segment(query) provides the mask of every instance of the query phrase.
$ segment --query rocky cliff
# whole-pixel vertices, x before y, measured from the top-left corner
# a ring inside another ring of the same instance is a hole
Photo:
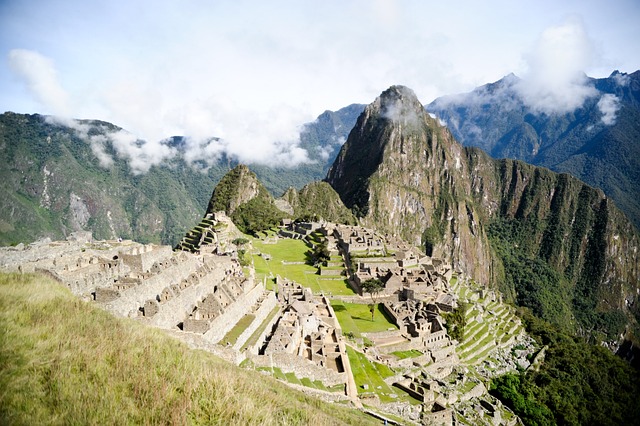
[[[587,333],[596,329],[612,335],[634,320],[631,312],[638,306],[639,283],[638,236],[633,226],[603,193],[566,174],[559,174],[518,161],[493,159],[477,148],[464,148],[456,142],[450,132],[427,114],[413,92],[405,87],[394,86],[384,92],[363,112],[329,172],[326,179],[365,225],[386,233],[395,234],[422,246],[429,255],[451,258],[454,265],[482,282],[499,286],[508,295],[545,316],[575,331]],[[528,280],[529,273],[543,275],[545,280]]]

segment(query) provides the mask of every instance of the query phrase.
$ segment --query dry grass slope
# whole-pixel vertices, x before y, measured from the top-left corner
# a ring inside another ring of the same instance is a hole
[[[194,351],[159,331],[130,320],[118,319],[90,304],[79,300],[57,283],[36,275],[0,274],[0,423],[15,424],[238,424],[247,425],[294,424],[372,424],[372,419],[357,411],[343,406],[328,404],[294,391],[271,378],[238,368],[202,351]]]

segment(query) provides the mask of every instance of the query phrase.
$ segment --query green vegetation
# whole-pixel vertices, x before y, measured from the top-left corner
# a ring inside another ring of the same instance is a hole
[[[548,345],[545,358],[538,371],[530,370],[523,374],[503,376],[492,381],[491,392],[516,412],[526,424],[563,424],[578,425],[587,424],[610,425],[635,425],[640,417],[640,406],[637,402],[640,394],[640,373],[602,346],[590,345],[577,338],[571,337],[551,324],[535,317],[529,310],[521,309],[520,313],[530,334],[542,345]]]
[[[513,374],[508,374],[492,380],[490,388],[491,393],[512,409],[522,420],[526,425],[539,426],[554,424],[555,420],[550,410],[544,405],[538,402],[534,395],[535,390],[528,385],[525,380],[521,380],[521,376]]]
[[[0,279],[0,329],[3,333],[0,353],[0,418],[7,424],[231,424],[237,425],[290,424],[375,424],[371,419],[356,411],[308,397],[265,376],[256,381],[255,373],[238,368],[203,351],[189,350],[185,345],[155,329],[146,327],[135,321],[115,318],[104,311],[78,299],[62,286],[39,276],[29,275],[1,274]]]
[[[266,244],[261,240],[254,238],[252,242],[254,248],[271,256],[271,260],[267,261],[263,257],[254,255],[253,260],[258,280],[268,277],[274,278],[278,275],[296,282],[311,289],[313,293],[318,294],[322,293],[336,295],[354,295],[355,293],[343,277],[332,278],[322,277],[316,273],[318,269],[308,264],[308,260],[305,254],[309,247],[301,240],[280,238],[276,244]]]
[[[323,239],[320,243],[314,245],[312,250],[310,252],[310,256],[313,266],[327,265],[331,258],[331,254],[328,248],[327,240]]]
[[[264,320],[261,325],[257,328],[245,343],[241,349],[241,350],[245,350],[253,346],[258,343],[258,340],[267,327],[271,320],[279,313],[280,309],[277,305],[272,310]]]
[[[467,321],[466,313],[469,307],[468,303],[462,302],[458,303],[458,307],[449,313],[443,313],[443,317],[446,321],[445,327],[446,326],[448,335],[453,339],[461,341],[465,333],[465,329]]]
[[[500,284],[503,294],[512,295],[518,305],[530,308],[536,316],[552,323],[569,333],[575,333],[578,327],[588,331],[587,338],[594,337],[596,343],[604,339],[614,339],[624,331],[627,319],[621,310],[600,311],[597,307],[598,293],[597,284],[601,279],[605,269],[607,208],[604,204],[598,214],[590,219],[585,207],[579,207],[574,225],[571,232],[569,252],[571,258],[563,274],[550,264],[561,256],[556,252],[558,244],[555,236],[565,234],[564,230],[557,229],[556,219],[551,218],[549,227],[542,233],[545,224],[532,218],[519,220],[513,219],[497,219],[488,226],[488,234],[493,247],[501,258],[504,268],[505,279]],[[581,274],[577,276],[580,246],[586,234],[587,220],[592,220],[592,226],[590,231]],[[584,206],[593,201],[589,196],[593,191],[581,191],[579,205]],[[532,235],[543,234],[543,240],[539,250]]]
[[[286,215],[275,206],[273,198],[258,180],[256,175],[245,165],[239,165],[225,175],[216,186],[208,205],[207,212],[212,213],[219,211],[225,211],[231,218],[241,232],[255,236],[279,224]],[[251,193],[246,194],[247,188],[254,188]]]
[[[238,237],[233,240],[232,243],[237,246],[242,246],[248,243],[249,241],[249,239],[242,237]]]
[[[422,352],[414,349],[410,349],[412,350],[402,351],[397,351],[391,353],[400,359],[413,358],[419,357],[424,355]]]
[[[255,315],[251,314],[245,314],[237,323],[224,337],[219,343],[224,346],[229,345],[234,345],[240,336],[255,319]]]
[[[338,300],[332,300],[331,303],[342,328],[344,333],[351,333],[356,337],[361,337],[362,333],[380,332],[392,329],[397,329],[397,326],[389,320],[381,306],[377,307],[381,315],[377,315],[372,322],[368,305],[342,302]]]
[[[284,215],[269,199],[261,197],[256,197],[247,202],[240,205],[232,214],[231,218],[240,231],[246,234],[257,235],[258,232],[264,231],[278,225]]]
[[[374,319],[374,315],[377,305],[377,298],[379,294],[384,288],[384,283],[380,279],[374,278],[370,278],[362,283],[362,288],[364,292],[369,293],[373,304],[368,305],[371,316],[371,321],[375,320]]]
[[[380,398],[382,402],[392,402],[396,400],[389,395],[394,394],[398,393],[384,382],[384,378],[389,377],[394,375],[393,371],[389,369],[386,365],[375,362],[371,362],[365,355],[347,346],[347,353],[359,394],[368,393],[376,393]]]
[[[289,197],[289,201],[291,202],[294,209],[296,218],[305,221],[316,221],[320,219],[336,223],[355,224],[355,219],[350,210],[345,207],[339,196],[331,186],[327,182],[320,181],[316,182],[312,182],[304,186],[296,197]]]

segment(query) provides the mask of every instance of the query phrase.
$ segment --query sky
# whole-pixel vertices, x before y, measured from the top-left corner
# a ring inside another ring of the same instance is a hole
[[[523,92],[540,105],[560,105],[565,111],[577,107],[593,92],[581,76],[606,77],[615,69],[629,73],[640,69],[640,2],[636,0],[495,0],[477,1],[385,0],[265,1],[243,0],[108,0],[0,0],[0,111],[47,114],[69,124],[74,119],[97,119],[112,122],[128,132],[112,136],[120,154],[138,160],[137,171],[144,172],[150,165],[176,154],[159,141],[173,135],[188,136],[191,156],[213,161],[222,151],[243,161],[290,166],[312,159],[298,146],[300,126],[327,110],[336,110],[353,103],[368,104],[393,83],[411,87],[424,105],[442,95],[466,92],[514,72],[527,83]],[[203,142],[213,135],[223,139],[214,147]],[[104,141],[95,141],[94,151],[100,155]]]

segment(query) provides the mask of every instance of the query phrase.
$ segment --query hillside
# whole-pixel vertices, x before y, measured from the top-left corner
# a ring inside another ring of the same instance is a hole
[[[384,233],[395,234],[423,247],[428,254],[445,258],[480,282],[496,285],[512,300],[533,309],[536,314],[568,330],[592,337],[616,341],[628,324],[638,325],[638,248],[640,241],[634,227],[603,193],[566,174],[559,174],[514,160],[495,160],[476,148],[464,148],[457,143],[450,132],[427,114],[411,90],[400,86],[392,86],[366,108],[327,175],[327,180],[340,195],[346,206],[352,208],[366,225]]]
[[[615,71],[607,78],[587,79],[587,86],[594,88],[594,96],[588,97],[582,106],[572,112],[547,114],[529,107],[517,90],[521,80],[512,74],[494,83],[482,86],[469,93],[442,97],[425,106],[428,111],[435,114],[445,122],[457,140],[466,146],[475,146],[483,149],[495,158],[512,158],[573,175],[592,186],[602,189],[631,220],[640,229],[640,115],[640,71],[628,74]]]
[[[184,137],[172,137],[163,142],[163,146],[175,154],[144,173],[135,173],[131,159],[113,140],[123,130],[110,123],[93,120],[76,120],[66,125],[41,115],[27,115],[8,112],[0,115],[0,162],[7,166],[0,168],[0,245],[7,245],[30,242],[45,237],[60,240],[76,230],[91,230],[96,238],[130,238],[143,242],[175,244],[200,216],[210,199],[212,187],[230,170],[239,163],[223,155],[216,161],[205,159],[187,161]],[[315,122],[304,125],[300,135],[300,146],[308,151],[313,162],[293,168],[252,165],[252,169],[272,194],[278,196],[291,186],[299,189],[308,183],[325,177],[328,157],[333,156],[355,122],[360,106],[352,105],[336,112],[326,111]],[[208,143],[215,144],[214,138]]]
[[[130,320],[118,319],[99,308],[80,300],[59,284],[37,275],[1,274],[0,279],[0,325],[6,333],[0,348],[0,417],[9,424],[167,424],[232,424],[236,425],[349,424],[377,424],[365,415],[337,404],[327,404],[293,390],[271,378],[241,369],[206,352],[190,350],[183,344],[159,331]]]

